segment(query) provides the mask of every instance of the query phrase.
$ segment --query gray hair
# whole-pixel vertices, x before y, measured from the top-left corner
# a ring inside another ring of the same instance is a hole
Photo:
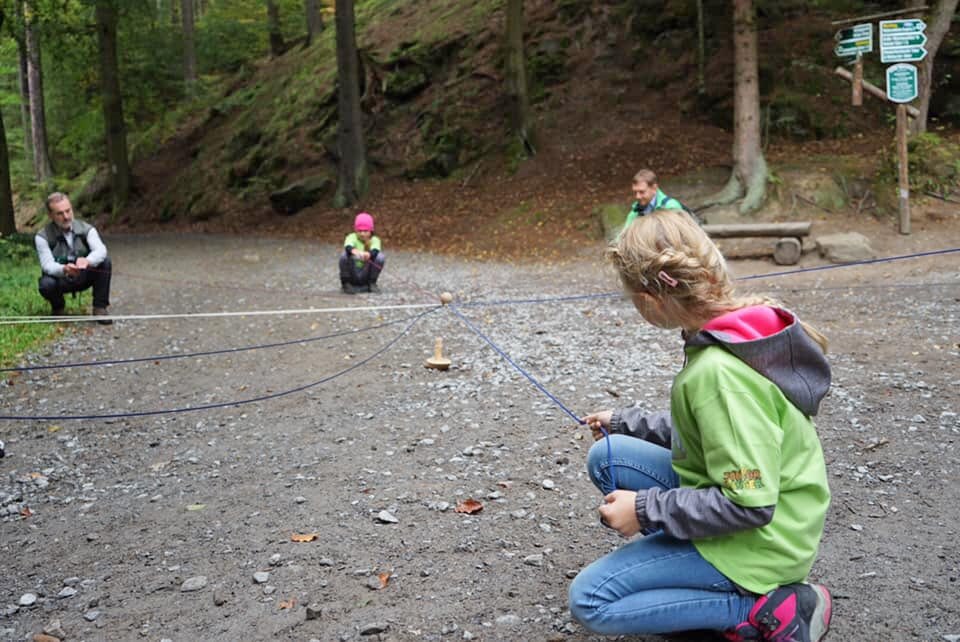
[[[47,211],[50,213],[52,204],[68,198],[66,194],[61,192],[52,192],[45,200]]]

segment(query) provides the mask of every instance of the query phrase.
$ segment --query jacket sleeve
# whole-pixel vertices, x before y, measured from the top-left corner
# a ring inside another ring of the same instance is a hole
[[[108,256],[108,252],[106,247],[95,228],[91,228],[87,233],[86,240],[90,251],[87,257],[89,264],[95,267],[99,266]]]
[[[651,413],[637,407],[628,407],[613,412],[610,425],[610,432],[633,436],[666,448],[671,446],[672,422],[670,411],[655,412]]]
[[[655,487],[637,492],[636,512],[642,530],[647,533],[660,529],[672,537],[688,540],[723,535],[764,526],[772,520],[776,506],[752,507],[742,507],[728,499],[718,487],[696,489],[690,488],[677,488],[666,490]]]
[[[46,239],[38,234],[35,237],[35,246],[39,259],[42,272],[47,275],[55,277],[64,277],[64,268],[54,258],[52,252]]]

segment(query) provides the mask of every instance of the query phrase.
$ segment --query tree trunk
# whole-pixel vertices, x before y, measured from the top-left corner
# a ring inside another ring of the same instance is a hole
[[[39,35],[29,18],[25,23],[25,44],[27,55],[27,70],[28,88],[30,100],[31,129],[35,179],[44,184],[50,181],[53,176],[53,171],[49,156],[46,125]]]
[[[9,155],[5,129],[1,112],[0,115],[0,236],[8,236],[16,233],[15,214],[12,197],[12,190],[10,178]],[[5,18],[4,11],[0,8],[0,27],[3,23]]]
[[[24,147],[26,156],[32,161],[33,153],[31,120],[30,115],[30,96],[28,80],[28,70],[27,55],[25,45],[23,38],[17,37],[18,57],[18,80],[21,103],[20,108],[22,125],[24,132]]]
[[[746,214],[758,209],[764,200],[767,175],[767,168],[761,147],[756,18],[752,0],[733,0],[734,18],[734,141],[733,153],[734,166],[729,182],[720,193],[708,199],[706,204],[731,203],[746,193],[739,208],[740,214]]]
[[[113,0],[97,0],[95,13],[99,48],[101,86],[108,162],[110,170],[114,214],[118,213],[126,203],[131,190],[131,175],[127,152],[126,132],[124,118],[117,57],[117,10]]]
[[[952,20],[958,5],[958,0],[938,0],[926,18],[927,28],[926,32],[928,39],[926,44],[927,56],[918,64],[918,100],[913,104],[919,111],[919,117],[912,119],[911,130],[915,134],[927,131],[929,106],[933,90],[933,73],[935,57],[942,42],[951,25]],[[916,0],[913,1],[911,6],[917,6]],[[927,3],[921,1],[920,6]]]
[[[282,34],[279,10],[276,0],[267,0],[267,7],[268,27],[270,54],[274,57],[281,56],[284,52],[285,46]]]
[[[703,0],[696,0],[697,16],[698,46],[697,64],[697,90],[699,94],[704,94],[706,90],[705,87],[705,77],[704,73],[705,61],[705,36],[704,21]]]
[[[194,0],[181,0],[181,8],[183,35],[183,55],[185,90],[188,97],[194,97],[196,93],[196,83],[197,79],[194,19]]]
[[[305,8],[307,31],[307,36],[306,45],[309,46],[319,34],[323,31],[324,27],[320,11],[319,0],[305,0],[304,4]]]
[[[523,0],[506,0],[506,91],[512,133],[518,136],[528,154],[532,155],[536,152],[533,140],[533,128],[531,120],[523,41]]]
[[[359,61],[355,38],[354,7],[353,0],[335,0],[335,18],[338,83],[339,149],[340,157],[338,186],[334,199],[334,207],[345,207],[356,203],[368,190],[368,172],[360,102]]]
[[[13,204],[10,172],[9,155],[4,124],[0,113],[0,236],[8,236],[16,232],[15,212]]]

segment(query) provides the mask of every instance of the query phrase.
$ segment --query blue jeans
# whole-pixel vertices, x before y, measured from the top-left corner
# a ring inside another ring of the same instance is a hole
[[[706,629],[725,631],[746,620],[757,598],[739,593],[735,585],[702,557],[690,541],[677,539],[659,531],[653,534],[633,540],[589,565],[576,576],[569,589],[569,602],[572,615],[591,632],[610,635],[663,633]],[[623,435],[611,435],[609,444],[613,459],[608,459],[608,444],[603,440],[596,442],[588,454],[588,471],[593,482],[605,495],[613,490],[612,481],[614,477],[620,489],[639,490],[655,487],[666,489],[677,487],[678,478],[671,465],[671,454],[669,450],[634,437]]]

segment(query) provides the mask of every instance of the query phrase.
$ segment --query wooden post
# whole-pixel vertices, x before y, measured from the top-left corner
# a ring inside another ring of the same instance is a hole
[[[854,68],[852,87],[852,105],[856,107],[862,106],[863,98],[863,60],[862,56],[858,51]]]
[[[908,156],[907,135],[908,125],[906,104],[897,104],[896,133],[896,139],[898,158],[899,225],[900,234],[910,234],[909,176],[908,171]]]
[[[862,81],[862,85],[864,90],[882,100],[887,101],[888,98],[884,90],[866,81]],[[842,67],[835,68],[835,74],[850,82],[854,81],[850,71]],[[907,113],[911,118],[919,118],[919,109],[910,105],[906,106]]]

